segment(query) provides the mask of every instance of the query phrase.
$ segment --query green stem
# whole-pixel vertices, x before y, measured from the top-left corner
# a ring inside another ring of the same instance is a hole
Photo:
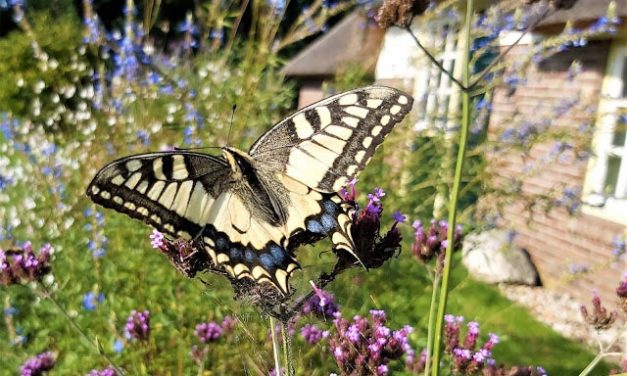
[[[431,62],[437,66],[440,70],[442,72],[448,76],[448,78],[460,88],[462,92],[465,92],[467,89],[460,81],[456,79],[452,73],[445,69],[443,65],[431,54],[412,31],[410,26],[407,26],[405,29],[411,36],[416,44],[425,54]]]
[[[602,359],[605,355],[604,351],[600,351],[596,356],[579,375],[580,376],[584,376],[589,374],[596,366]]]
[[[92,341],[79,325],[75,321],[69,314],[51,294],[48,290],[44,285],[40,283],[39,284],[44,291],[40,293],[42,297],[52,302],[54,306],[58,309],[76,331],[89,343],[96,348],[98,354],[106,359],[108,363],[112,366],[119,375],[125,375],[125,373],[104,351],[99,343]]]
[[[459,146],[457,157],[453,187],[449,204],[449,224],[447,236],[448,242],[448,246],[446,252],[437,315],[433,352],[432,376],[439,376],[443,322],[447,302],[452,256],[454,245],[454,235],[456,223],[457,206],[461,182],[461,178],[465,156],[467,138],[470,121],[470,93],[466,90],[462,90],[462,124],[459,139]],[[467,89],[469,82],[469,65],[471,24],[473,12],[473,0],[467,0],[467,7],[465,16],[463,57],[461,62],[462,66],[462,86]]]
[[[281,375],[281,369],[279,351],[280,353],[280,345],[277,336],[275,328],[276,328],[276,323],[274,317],[270,316],[271,335],[272,341],[273,350],[273,354],[275,366],[275,375]]]
[[[289,337],[288,328],[288,321],[282,322],[282,328],[283,350],[283,361],[285,365],[286,371],[287,376],[292,376],[295,374],[293,366],[290,361],[291,357],[291,341]]]
[[[427,376],[429,375],[431,367],[431,359],[433,352],[433,344],[434,326],[436,314],[437,298],[437,294],[439,286],[440,276],[436,273],[434,273],[433,278],[433,287],[431,301],[430,306],[428,326],[428,334],[426,352],[426,357],[425,370],[424,375]]]

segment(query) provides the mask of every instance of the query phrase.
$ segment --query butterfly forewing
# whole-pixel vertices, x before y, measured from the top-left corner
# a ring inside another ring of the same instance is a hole
[[[127,214],[132,217],[145,221],[160,231],[176,238],[189,239],[199,233],[207,222],[209,212],[219,193],[223,189],[229,173],[228,166],[220,159],[202,154],[165,152],[132,156],[115,161],[100,170],[87,189],[87,193],[93,201],[101,205]]]
[[[282,230],[262,220],[245,205],[242,199],[231,190],[230,168],[223,160],[209,155],[183,152],[166,152],[132,156],[112,162],[99,172],[88,187],[87,193],[94,202],[141,220],[172,237],[185,239],[202,238],[204,249],[210,256],[215,265],[220,265],[235,278],[252,278],[257,281],[269,281],[287,293],[287,277],[298,265],[285,249],[286,236]]]
[[[337,192],[349,180],[357,176],[371,158],[374,152],[396,123],[400,122],[410,110],[413,102],[412,98],[395,89],[381,86],[372,86],[351,91],[334,96],[305,108],[290,116],[275,126],[260,138],[251,148],[250,153],[259,163],[276,169],[314,189],[324,192]]]

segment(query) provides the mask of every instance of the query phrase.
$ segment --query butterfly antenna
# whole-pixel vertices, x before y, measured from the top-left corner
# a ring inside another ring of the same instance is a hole
[[[227,135],[227,147],[229,144],[230,140],[230,136],[232,128],[234,116],[237,106],[236,104],[233,104],[232,108],[231,121],[230,119],[229,129]]]

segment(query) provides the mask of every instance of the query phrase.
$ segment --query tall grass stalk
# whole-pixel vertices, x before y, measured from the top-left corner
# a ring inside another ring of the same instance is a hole
[[[436,271],[433,276],[432,294],[429,313],[428,330],[427,344],[426,351],[425,368],[424,375],[427,376],[429,375],[431,368],[431,360],[433,352],[433,331],[436,314],[437,298],[437,292],[439,287],[440,278]]]
[[[442,280],[434,333],[433,361],[432,376],[439,376],[444,313],[445,314],[448,295],[448,284],[450,276],[451,263],[454,244],[454,233],[456,225],[457,206],[461,182],[461,177],[464,164],[468,131],[470,127],[470,94],[467,89],[469,85],[469,70],[471,29],[471,25],[473,13],[473,0],[467,0],[467,5],[465,15],[463,56],[461,61],[462,69],[462,84],[465,89],[461,92],[462,98],[462,122],[459,137],[459,142],[453,187],[449,204],[449,211],[447,239],[448,239],[447,248],[442,276]],[[434,289],[433,294],[437,294]]]
[[[275,375],[277,376],[281,375],[280,350],[280,345],[279,341],[277,337],[276,328],[276,321],[274,317],[270,316],[270,327],[272,343],[273,350],[273,354],[275,366]]]

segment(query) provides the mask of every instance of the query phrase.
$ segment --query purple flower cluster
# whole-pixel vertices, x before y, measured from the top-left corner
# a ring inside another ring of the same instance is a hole
[[[150,236],[151,244],[152,248],[161,250],[166,246],[165,243],[165,239],[164,234],[155,229],[154,228]]]
[[[455,373],[463,375],[474,375],[486,367],[494,366],[495,363],[492,357],[492,350],[499,341],[499,336],[489,332],[488,339],[481,347],[477,349],[477,345],[480,332],[478,323],[474,321],[468,322],[466,335],[462,343],[460,340],[461,324],[465,321],[462,316],[454,316],[449,314],[444,316],[445,322],[444,335],[445,339],[446,351],[452,358],[452,366]]]
[[[612,248],[611,252],[614,257],[619,258],[624,255],[627,251],[626,243],[626,239],[623,237],[615,236],[612,241],[611,246],[612,244]]]
[[[360,375],[387,375],[389,371],[388,364],[392,361],[400,358],[405,354],[413,354],[413,350],[409,344],[408,337],[413,330],[409,325],[395,331],[386,326],[386,316],[383,310],[371,310],[369,319],[357,315],[350,321],[343,318],[339,312],[333,321],[334,329],[329,336],[329,346],[339,368],[341,374]]]
[[[417,258],[423,262],[427,262],[434,257],[442,257],[444,254],[448,245],[447,233],[448,231],[448,222],[443,220],[437,221],[435,219],[431,220],[429,228],[425,230],[421,222],[417,220],[411,225],[415,228],[414,241],[412,245],[412,252]],[[462,229],[460,225],[457,225],[454,234],[454,249],[458,249],[461,244],[462,238]]]
[[[311,298],[306,301],[301,310],[303,314],[307,315],[312,314],[325,320],[333,318],[338,311],[339,313],[339,308],[335,300],[335,296],[330,293],[321,289],[314,285],[313,287],[315,294]]]
[[[592,306],[593,308],[592,313],[589,313],[587,308],[584,304],[580,306],[580,311],[584,320],[590,325],[596,329],[601,330],[609,328],[613,324],[617,317],[618,312],[614,311],[610,312],[602,305],[601,299],[597,292],[593,292]]]
[[[353,216],[353,224],[351,232],[355,245],[356,255],[363,265],[369,268],[376,268],[381,266],[384,262],[397,253],[400,249],[401,235],[397,225],[405,221],[405,216],[399,212],[393,213],[394,222],[389,231],[380,237],[380,230],[381,218],[383,210],[382,199],[386,194],[382,188],[375,188],[373,193],[367,195],[368,203],[362,210],[355,201],[357,193],[355,187],[358,179],[354,179],[349,182],[347,187],[342,188],[340,194],[346,203],[355,209]]]
[[[328,337],[330,331],[324,331],[320,329],[315,325],[311,324],[307,324],[302,327],[300,333],[304,340],[309,344],[313,345],[319,342],[323,339]]]
[[[34,357],[30,358],[24,363],[22,365],[20,369],[20,376],[36,376],[43,375],[44,372],[51,370],[54,366],[56,361],[55,357],[53,353],[48,351],[41,353]]]
[[[218,341],[221,338],[223,331],[222,327],[214,321],[209,322],[204,322],[197,325],[194,333],[199,340],[203,343],[214,342]]]
[[[627,314],[627,273],[625,273],[616,290],[616,294],[618,295],[619,299],[620,305],[623,311]]]
[[[0,249],[0,284],[7,286],[14,284],[35,281],[40,281],[50,270],[50,260],[53,250],[50,244],[43,245],[36,256],[29,241],[24,244],[20,247],[4,250]]]
[[[117,376],[118,374],[115,370],[115,369],[111,367],[107,367],[107,368],[101,370],[97,370],[95,369],[90,371],[86,376]]]
[[[150,312],[147,310],[140,312],[133,310],[130,314],[126,322],[125,329],[125,334],[128,339],[133,339],[137,340],[144,341],[148,340],[150,333]]]

